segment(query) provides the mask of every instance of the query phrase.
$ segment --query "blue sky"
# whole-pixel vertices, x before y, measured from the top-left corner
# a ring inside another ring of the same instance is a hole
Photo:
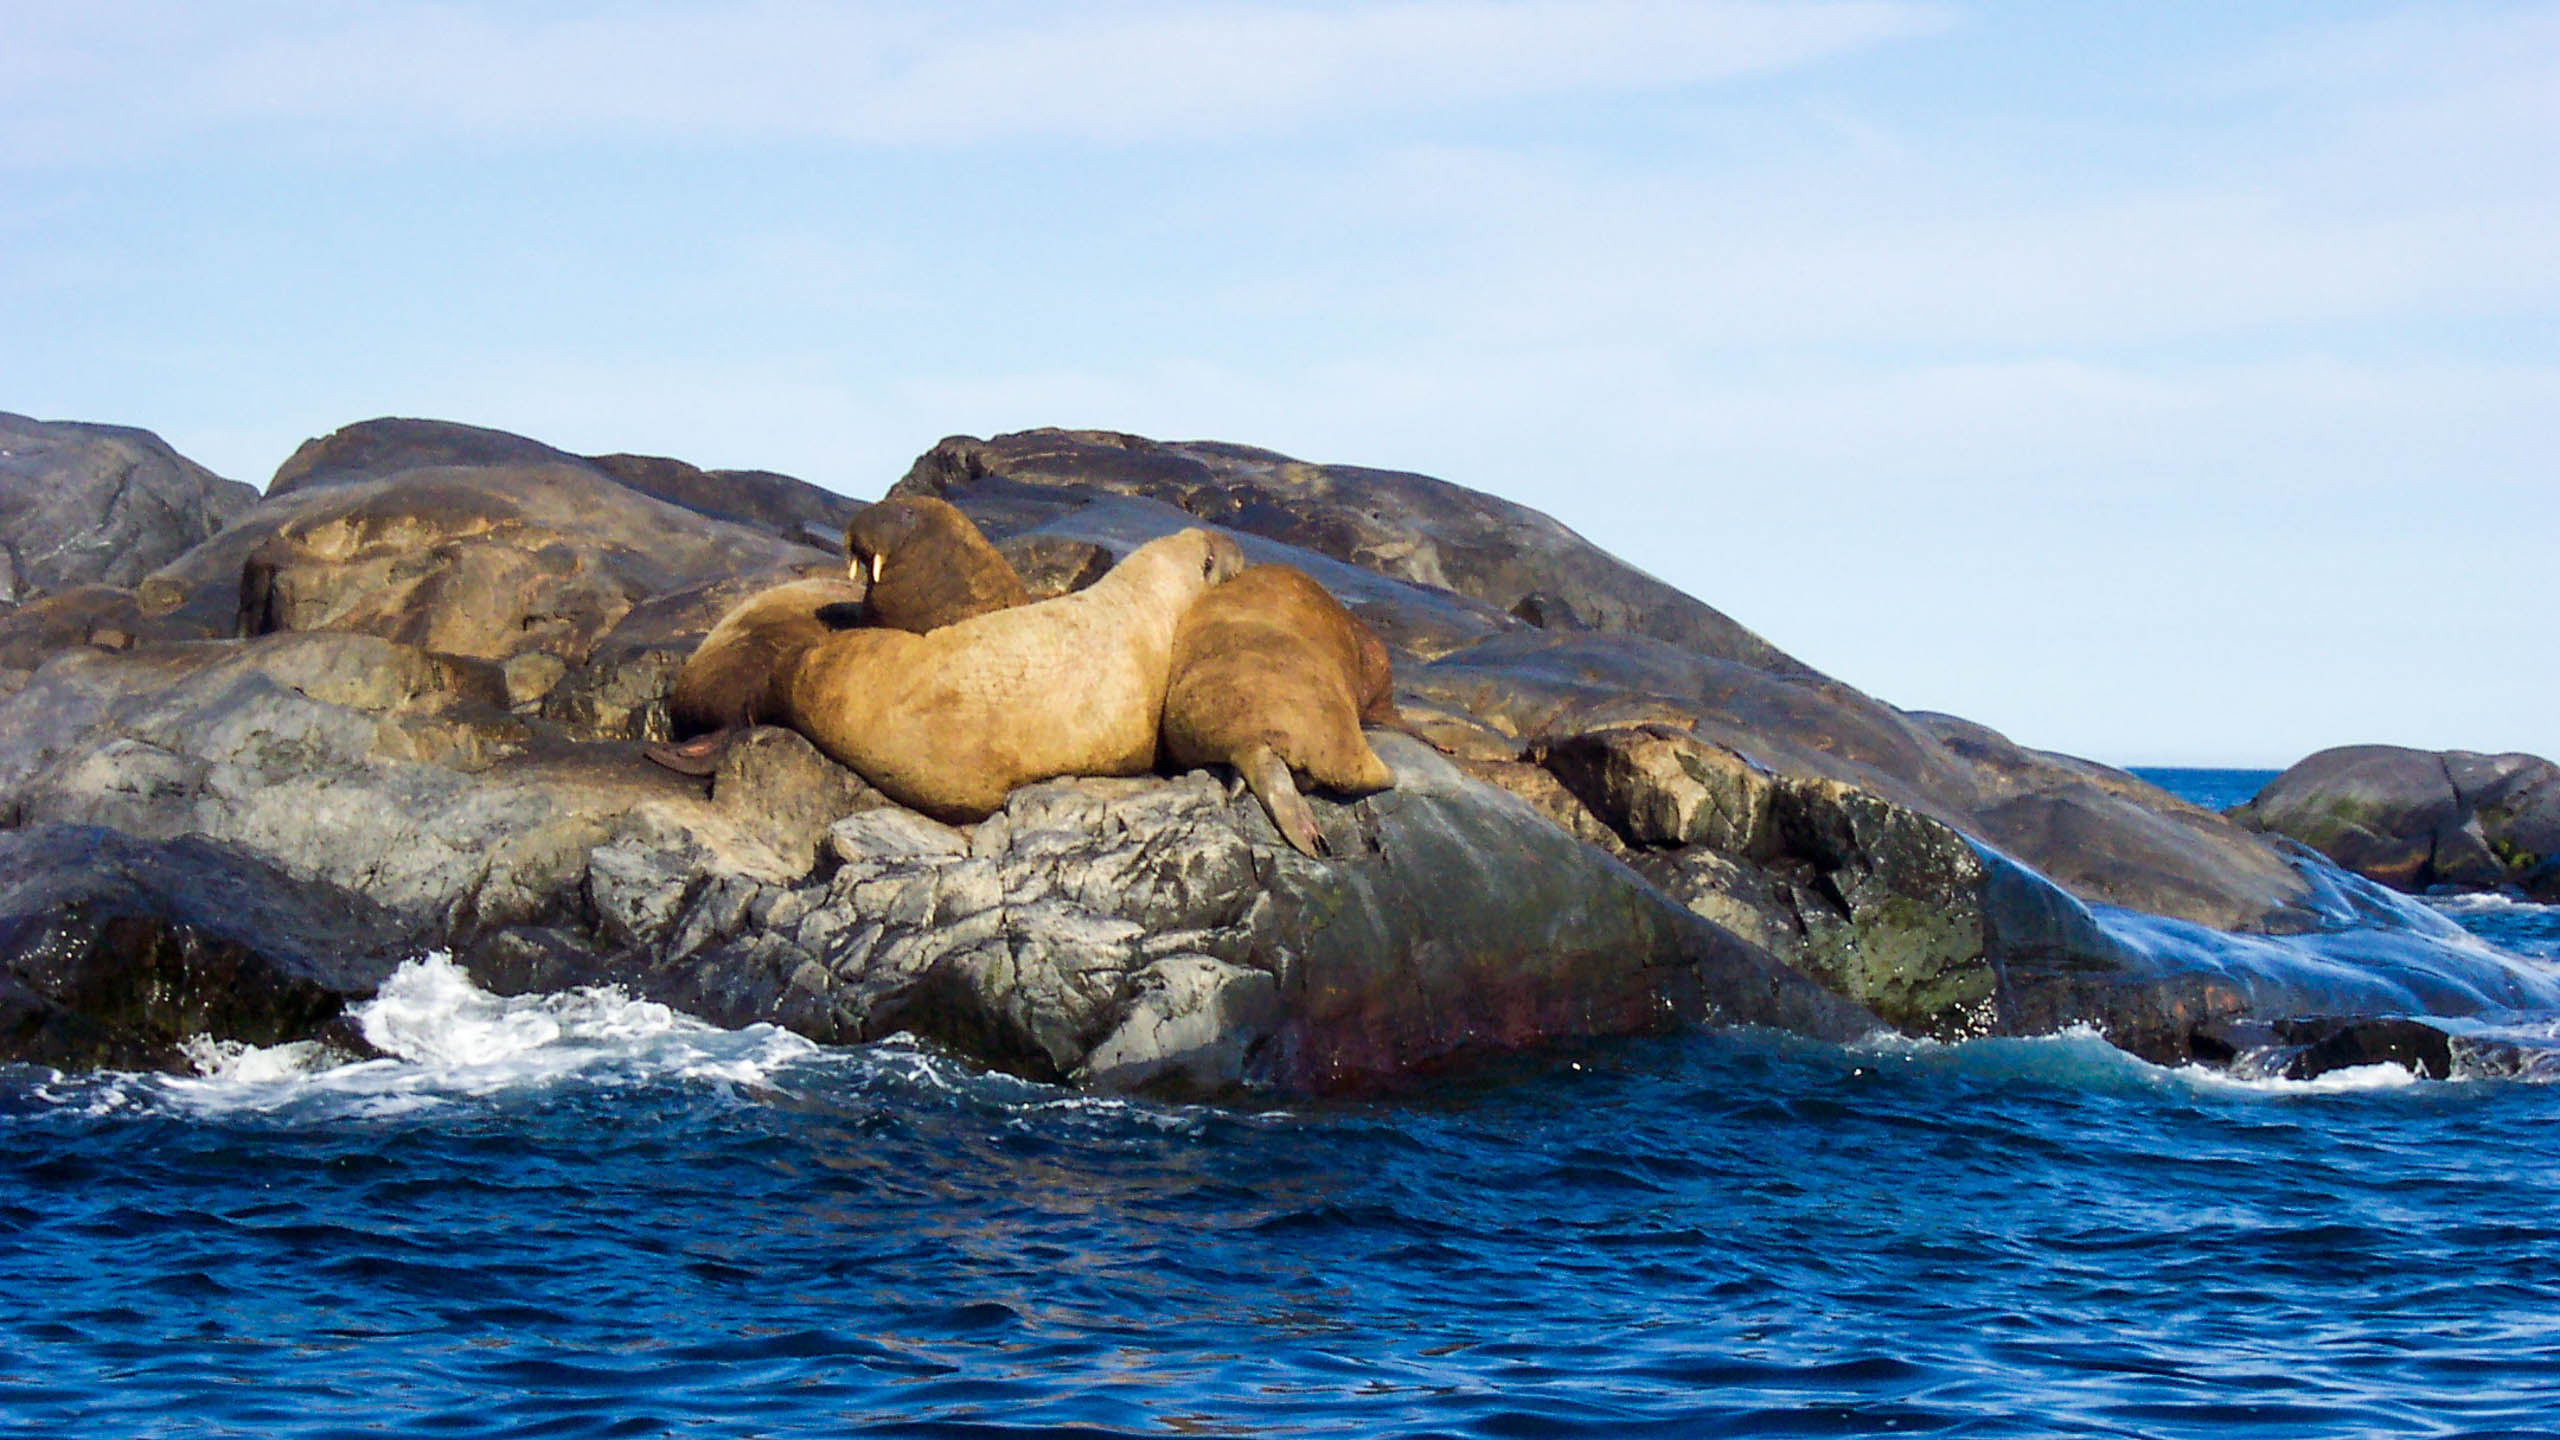
[[[1900,705],[1964,713],[2030,743],[2123,763],[2278,763],[2358,740],[2560,753],[2560,672],[2549,625],[2560,499],[2560,5],[1442,0],[1368,4],[411,4],[0,0],[0,410],[148,426],[222,473],[261,482],[303,437],[381,413],[460,418],[586,451],[633,450],[788,472],[869,497],[938,436],[1058,424],[1257,443],[1312,459],[1422,470],[1535,505],[1842,678]]]

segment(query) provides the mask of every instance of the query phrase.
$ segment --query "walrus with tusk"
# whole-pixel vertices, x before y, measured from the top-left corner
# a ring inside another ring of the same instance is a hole
[[[985,614],[919,634],[871,627],[834,633],[804,648],[780,688],[784,719],[829,755],[902,804],[949,822],[983,820],[1019,785],[1063,775],[1141,775],[1154,768],[1176,630],[1194,601],[1244,568],[1233,539],[1195,527],[1142,545],[1087,589],[1053,599]]]
[[[931,497],[898,497],[868,506],[850,521],[845,538],[848,578],[803,580],[768,589],[731,608],[696,648],[679,673],[667,700],[677,743],[644,745],[647,758],[682,774],[710,775],[735,735],[747,727],[784,720],[778,686],[804,648],[829,634],[859,624],[919,633],[1028,602],[1027,590],[1011,566],[961,510]]]

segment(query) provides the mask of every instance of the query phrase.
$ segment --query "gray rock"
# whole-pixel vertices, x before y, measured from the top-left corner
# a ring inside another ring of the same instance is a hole
[[[1430,477],[1350,466],[1307,464],[1273,452],[1219,443],[1166,444],[1112,431],[1034,430],[982,440],[953,436],[928,451],[890,493],[935,494],[968,508],[979,493],[1035,515],[1040,491],[1121,494],[1159,501],[1226,529],[1284,542],[1380,575],[1469,597],[1503,616],[1534,594],[1602,628],[1647,634],[1697,651],[1787,673],[1813,673],[1719,612],[1608,555],[1547,515]]]
[[[0,412],[0,601],[18,603],[87,585],[130,587],[148,573],[214,534],[255,504],[258,493],[248,485],[214,476],[147,431],[114,426],[42,421]]]
[[[2297,763],[2232,812],[2237,823],[2306,843],[2346,869],[2398,889],[2518,887],[2537,898],[2560,901],[2560,876],[2550,865],[2560,853],[2560,765],[2526,754],[2485,755],[2467,751],[2429,752],[2390,746],[2351,746],[2322,751]]]
[[[321,632],[57,655],[0,705],[0,804],[29,824],[48,820],[103,825],[146,838],[207,835],[294,875],[367,894],[413,930],[454,944],[493,926],[551,923],[582,905],[589,851],[625,839],[653,848],[698,846],[711,864],[782,882],[807,874],[817,826],[805,818],[779,830],[769,815],[743,823],[690,782],[644,762],[633,747],[567,745],[505,710],[504,682],[491,669],[367,635]]]
[[[0,1059],[64,1067],[188,1069],[188,1045],[199,1038],[267,1046],[328,1036],[351,1048],[362,1042],[331,1025],[349,1000],[369,997],[407,950],[397,921],[358,894],[293,876],[200,836],[152,842],[94,827],[44,825],[0,833]]]
[[[686,889],[702,880],[652,877],[651,894],[676,897],[686,914],[654,926],[679,938],[633,956],[619,978],[663,999],[732,1004],[718,1018],[778,1020],[830,1041],[915,1032],[997,1067],[1044,1079],[1187,1094],[1253,1089],[1290,1093],[1366,1088],[1469,1055],[1568,1037],[1636,1032],[1711,1017],[1849,1036],[1875,1022],[1664,898],[1633,872],[1405,736],[1376,736],[1399,779],[1396,789],[1346,804],[1313,801],[1339,859],[1314,862],[1287,848],[1252,801],[1204,772],[1162,780],[1066,780],[1027,787],[968,834],[885,807],[837,822],[828,841],[841,866],[821,885],[759,885],[745,898]]]

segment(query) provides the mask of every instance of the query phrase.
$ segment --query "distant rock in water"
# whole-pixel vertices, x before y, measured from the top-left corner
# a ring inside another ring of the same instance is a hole
[[[2474,890],[2513,886],[2538,902],[2560,902],[2560,766],[2528,754],[2485,755],[2466,751],[2430,752],[2393,746],[2367,745],[2328,749],[2299,761],[2230,813],[2239,824],[2306,843],[2348,870],[2404,891],[2418,892],[2441,887]]]
[[[635,742],[667,734],[666,690],[688,652],[732,604],[799,575],[841,573],[837,532],[859,505],[782,476],[634,456],[580,457],[517,435],[428,420],[372,420],[306,443],[260,500],[105,427],[51,427],[16,472],[27,496],[84,493],[124,445],[144,471],[196,484],[205,511],[148,560],[78,573],[0,617],[0,838],[54,877],[16,896],[12,935],[72,967],[18,966],[0,1058],[174,1065],[189,1025],[236,1040],[310,1034],[388,955],[354,944],[364,973],[307,974],[333,912],[402,947],[450,950],[483,985],[517,992],[607,982],[723,1023],[773,1022],[833,1043],[910,1030],[989,1067],[1096,1089],[1199,1095],[1368,1089],[1495,1051],[1690,1023],[1752,1023],[1835,1037],[1879,1027],[1950,1039],[2094,1025],[2124,1048],[2165,1062],[2215,1058],[2233,1026],[2560,1007],[2560,985],[2464,939],[2439,917],[2109,767],[2023,748],[1969,720],[1896,710],[1785,655],[1727,616],[1611,558],[1545,515],[1429,477],[1299,462],[1260,449],[1067,430],[940,442],[897,485],[964,509],[1042,596],[1078,590],[1147,540],[1207,521],[1248,555],[1301,568],[1386,639],[1409,736],[1371,732],[1398,785],[1355,801],[1309,797],[1333,859],[1300,856],[1223,772],[1044,782],[965,830],[908,813],[787,729],[750,733],[704,784],[648,765]],[[0,540],[22,557],[85,511],[0,509]],[[128,890],[146,912],[82,939],[94,897]],[[241,995],[133,1020],[132,995]]]

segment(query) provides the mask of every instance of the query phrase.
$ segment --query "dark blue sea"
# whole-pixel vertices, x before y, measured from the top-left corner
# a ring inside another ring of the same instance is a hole
[[[1402,1099],[1248,1112],[1098,1100],[970,1073],[907,1045],[825,1050],[772,1030],[718,1031],[607,993],[501,1002],[432,960],[408,968],[363,1015],[395,1059],[319,1069],[305,1052],[206,1052],[198,1079],[0,1070],[0,1432],[13,1436],[1296,1435],[2545,1436],[2560,1430],[2560,1087],[2491,1078],[2422,1083],[2391,1067],[2246,1083],[2137,1063],[2092,1038],[1830,1046],[1747,1032],[1584,1047],[1481,1072]],[[2492,899],[2442,903],[2491,942],[2560,963],[2560,912]]]

